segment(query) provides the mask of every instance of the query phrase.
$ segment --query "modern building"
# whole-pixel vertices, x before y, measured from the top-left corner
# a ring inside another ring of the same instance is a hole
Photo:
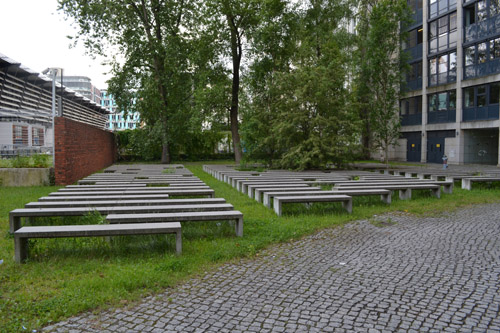
[[[90,78],[85,76],[64,76],[63,74],[62,78],[63,82],[62,83],[65,87],[67,87],[99,105],[101,105],[101,101],[102,95],[101,91],[99,89],[92,85]],[[57,82],[61,83],[61,76],[57,76]]]
[[[108,93],[105,89],[100,92],[102,93],[101,106],[109,111],[108,119],[106,123],[106,128],[110,130],[118,130],[135,129],[139,127],[141,122],[139,112],[128,112],[126,115],[124,111],[119,111],[117,104],[112,95]]]
[[[409,54],[411,71],[407,78],[404,98],[400,101],[401,133],[400,146],[395,148],[393,158],[400,160],[434,163],[442,163],[442,158],[445,154],[451,164],[479,163],[484,164],[500,164],[499,145],[500,45],[500,2],[496,0],[473,0],[458,2],[454,0],[408,0],[408,4],[414,11],[413,24],[405,29],[409,32],[409,41],[402,46]]]
[[[52,91],[53,81],[48,77],[40,74],[30,69],[0,53],[0,157],[14,156],[19,154],[52,153],[54,132],[53,129]],[[99,105],[77,93],[55,82],[56,91],[55,102],[56,115],[71,120],[98,128],[104,129],[107,111]]]

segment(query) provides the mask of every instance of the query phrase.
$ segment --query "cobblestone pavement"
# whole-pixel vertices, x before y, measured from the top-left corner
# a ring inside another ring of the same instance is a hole
[[[192,280],[172,291],[146,298],[132,309],[114,309],[95,315],[87,313],[46,328],[47,331],[142,332],[203,332],[341,332],[345,331],[374,332],[412,331],[457,332],[500,332],[500,204],[475,207],[436,217],[423,218],[402,214],[374,217],[377,222],[359,221],[342,228],[324,230],[301,240],[275,246],[261,253],[258,257],[224,265],[201,278]]]

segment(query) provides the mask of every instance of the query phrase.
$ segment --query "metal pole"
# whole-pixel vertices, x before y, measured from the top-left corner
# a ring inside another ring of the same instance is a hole
[[[53,69],[52,70],[52,118],[53,138],[53,145],[52,149],[53,163],[54,168],[55,166],[55,125],[56,105],[56,83],[57,70]]]

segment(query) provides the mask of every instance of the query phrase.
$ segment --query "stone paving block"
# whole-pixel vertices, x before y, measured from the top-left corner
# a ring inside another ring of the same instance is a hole
[[[165,293],[146,298],[134,308],[110,310],[98,315],[85,313],[45,328],[49,332],[89,332],[151,331],[155,330],[186,332],[352,332],[386,332],[403,331],[428,332],[459,331],[498,332],[500,324],[500,297],[498,289],[500,235],[498,225],[500,218],[500,204],[490,204],[461,210],[436,216],[420,217],[402,213],[387,214],[380,218],[389,218],[397,223],[384,227],[375,227],[367,221],[357,221],[342,228],[327,229],[300,240],[274,246],[264,251],[255,259],[242,259],[219,268]]]

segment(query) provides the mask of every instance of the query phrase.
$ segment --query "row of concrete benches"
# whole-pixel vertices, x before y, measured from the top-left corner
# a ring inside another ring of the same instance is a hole
[[[266,173],[254,174],[241,173],[229,168],[209,165],[204,167],[205,171],[230,184],[238,190],[259,201],[263,200],[264,205],[275,210],[276,214],[281,215],[283,203],[335,202],[340,201],[348,212],[352,212],[352,196],[380,195],[383,202],[390,204],[392,191],[398,190],[400,199],[404,200],[411,199],[412,190],[430,190],[435,197],[440,198],[442,186],[445,193],[452,193],[453,187],[453,181],[443,181],[408,178],[397,175],[379,175],[368,172],[347,173],[343,172],[338,173],[332,172],[327,176],[316,174],[316,179],[305,179],[314,177],[310,174],[294,173],[279,174],[279,178]],[[332,190],[327,191],[313,185],[333,185]],[[354,176],[358,180],[353,180]]]
[[[39,199],[39,201],[26,204],[25,208],[17,209],[10,212],[10,232],[14,234],[15,244],[15,258],[17,262],[23,262],[28,254],[27,242],[29,238],[86,237],[128,235],[161,234],[176,233],[176,253],[182,253],[181,222],[188,221],[219,221],[224,220],[235,221],[235,232],[240,238],[243,234],[243,214],[235,209],[222,198],[214,198],[214,191],[205,185],[195,187],[191,186],[148,187],[144,184],[124,181],[124,184],[104,185],[70,185]],[[95,212],[105,216],[108,224],[92,225],[34,226],[22,226],[23,219],[30,220],[40,217],[50,217],[83,216]],[[171,196],[207,196],[210,198],[192,198],[172,199]]]

